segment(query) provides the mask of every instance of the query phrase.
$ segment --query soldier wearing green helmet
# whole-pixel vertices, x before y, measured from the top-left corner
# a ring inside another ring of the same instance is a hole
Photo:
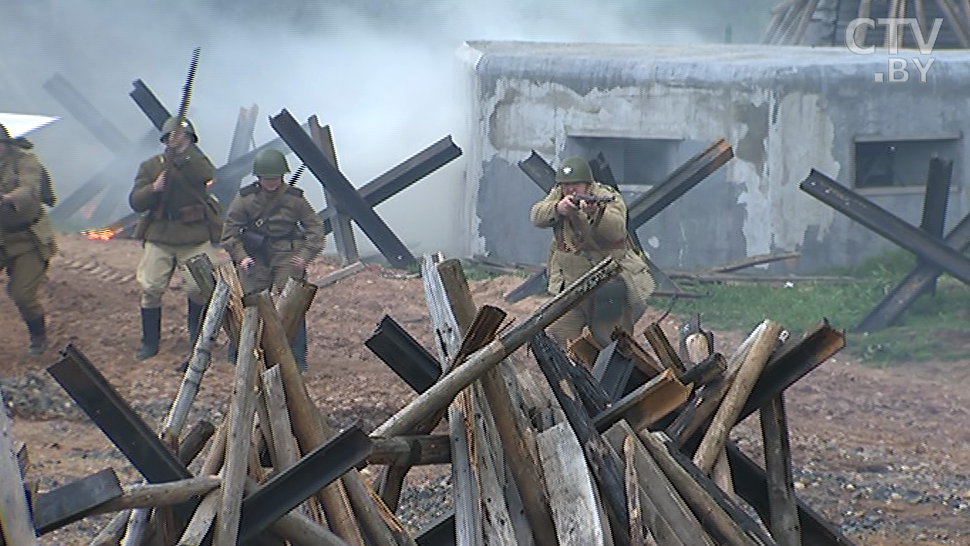
[[[198,138],[193,126],[187,119],[180,126],[174,116],[163,123],[160,140],[166,147],[165,152],[157,154],[141,163],[128,199],[132,209],[143,214],[133,234],[143,241],[143,254],[137,269],[136,277],[142,288],[141,302],[142,340],[135,356],[139,360],[150,358],[159,352],[162,298],[175,271],[179,271],[185,283],[187,298],[187,325],[190,341],[193,346],[199,333],[201,320],[206,301],[196,283],[185,267],[185,262],[192,257],[204,253],[216,264],[223,261],[214,245],[219,241],[222,229],[221,206],[206,190],[213,179],[215,170],[211,162],[197,146]],[[172,164],[168,164],[167,156],[172,158]]]
[[[647,265],[634,248],[627,230],[627,209],[621,194],[609,186],[595,181],[588,161],[579,155],[564,158],[555,172],[556,185],[545,198],[532,206],[530,218],[533,225],[540,228],[551,228],[554,234],[547,261],[548,291],[556,295],[609,255],[622,266],[622,272],[615,278],[602,286],[586,301],[570,310],[549,327],[549,334],[564,347],[580,336],[585,326],[602,346],[609,344],[614,329],[621,328],[631,334],[634,325],[645,309],[645,301],[654,292],[655,284]]]
[[[323,249],[325,238],[322,221],[305,197],[302,190],[285,182],[284,177],[290,170],[283,152],[273,149],[265,149],[256,155],[252,172],[257,178],[256,182],[242,188],[229,206],[222,236],[222,245],[236,265],[244,293],[269,290],[279,294],[289,277],[305,280],[307,265],[315,259]],[[306,370],[306,321],[301,321],[292,344],[295,359],[301,370]],[[230,360],[234,351],[230,347]]]
[[[57,244],[44,205],[53,206],[53,192],[47,172],[34,153],[30,152],[34,145],[24,137],[12,138],[6,127],[0,123],[0,270],[5,270],[8,277],[7,290],[27,328],[30,339],[28,349],[31,354],[41,354],[47,345],[45,312],[39,296],[39,290],[45,280],[51,258],[57,251]]]

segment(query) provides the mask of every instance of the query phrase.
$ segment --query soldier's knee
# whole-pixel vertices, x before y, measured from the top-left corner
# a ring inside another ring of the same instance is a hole
[[[161,307],[164,290],[159,290],[143,289],[141,297],[141,308],[156,308]]]

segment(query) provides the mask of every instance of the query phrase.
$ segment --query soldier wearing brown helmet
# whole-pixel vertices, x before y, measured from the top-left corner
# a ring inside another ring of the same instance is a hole
[[[270,289],[275,293],[280,293],[289,277],[305,279],[307,266],[323,250],[325,237],[321,220],[303,194],[302,190],[284,182],[283,176],[290,171],[284,155],[276,149],[266,149],[257,154],[254,163],[253,174],[259,178],[256,182],[241,189],[228,208],[221,244],[237,266],[243,290],[247,293]],[[301,321],[292,344],[294,356],[301,370],[306,370],[306,321]]]
[[[189,335],[194,345],[206,301],[184,265],[189,258],[204,253],[218,264],[218,252],[215,246],[221,234],[221,211],[219,205],[207,192],[207,186],[213,179],[215,169],[210,161],[196,145],[198,138],[192,124],[186,121],[179,128],[175,118],[171,118],[163,125],[161,139],[173,159],[171,166],[166,160],[166,153],[157,154],[140,164],[129,199],[132,210],[143,213],[134,235],[143,240],[143,254],[137,269],[137,279],[142,289],[141,301],[142,341],[135,357],[140,360],[156,355],[159,351],[162,298],[177,268],[185,280],[187,298],[187,319]]]
[[[0,268],[5,269],[9,279],[7,289],[28,329],[30,354],[41,354],[47,345],[45,311],[39,299],[39,290],[45,279],[50,260],[57,251],[56,241],[44,205],[54,205],[51,183],[46,171],[35,155],[29,151],[34,145],[24,137],[12,138],[6,127],[0,123]]]
[[[622,273],[602,286],[582,303],[569,311],[549,327],[550,335],[563,345],[578,337],[586,325],[601,345],[609,343],[613,331],[617,326],[632,334],[633,325],[645,309],[645,301],[653,293],[655,285],[647,265],[634,248],[627,230],[627,209],[621,194],[609,186],[594,181],[588,162],[578,155],[564,159],[556,172],[556,185],[542,201],[534,204],[531,210],[531,221],[536,227],[553,229],[554,236],[549,252],[547,267],[549,292],[556,295],[609,255],[622,266]]]

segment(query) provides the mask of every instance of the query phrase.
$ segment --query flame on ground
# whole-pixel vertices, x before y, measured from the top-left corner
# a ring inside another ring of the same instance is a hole
[[[80,232],[90,239],[97,240],[102,240],[106,241],[112,239],[121,229],[113,229],[109,227],[105,228],[87,230]]]

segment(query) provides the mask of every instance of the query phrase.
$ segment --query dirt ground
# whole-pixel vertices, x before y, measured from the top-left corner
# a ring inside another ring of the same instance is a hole
[[[969,392],[964,386],[970,375],[966,362],[899,365],[889,369],[872,369],[846,359],[841,352],[793,386],[786,394],[797,492],[817,511],[840,526],[856,544],[872,546],[970,544],[970,459]],[[125,484],[138,482],[138,475],[97,428],[74,405],[45,370],[71,340],[153,427],[158,426],[181,381],[175,366],[189,353],[185,333],[185,296],[177,284],[164,297],[162,353],[140,363],[132,358],[140,336],[138,304],[139,289],[133,274],[141,251],[138,243],[127,240],[97,241],[78,235],[62,235],[60,255],[53,262],[45,295],[50,327],[51,346],[41,358],[26,355],[26,332],[10,300],[0,298],[0,372],[5,396],[14,413],[14,438],[27,444],[31,463],[29,474],[45,490],[112,466]],[[307,376],[311,395],[340,426],[358,423],[368,432],[414,397],[408,386],[362,344],[385,314],[392,316],[431,350],[429,320],[420,278],[370,265],[366,270],[319,291],[308,315],[310,367]],[[227,409],[233,374],[222,348],[206,376],[193,417],[222,418]],[[542,302],[538,297],[508,305],[501,297],[522,279],[510,276],[471,282],[477,303],[497,305],[513,316],[526,316]],[[43,544],[86,544],[105,519],[90,518],[42,537]],[[760,430],[755,415],[735,429],[734,437],[753,455],[760,448]],[[716,348],[728,356],[748,332],[741,328],[735,332],[716,332]],[[323,260],[310,267],[311,282],[337,267],[332,261]],[[662,314],[663,309],[650,309],[636,331]],[[673,313],[663,324],[671,336],[680,319]],[[417,474],[417,479],[432,479],[433,469]],[[783,325],[795,329],[809,325]]]

